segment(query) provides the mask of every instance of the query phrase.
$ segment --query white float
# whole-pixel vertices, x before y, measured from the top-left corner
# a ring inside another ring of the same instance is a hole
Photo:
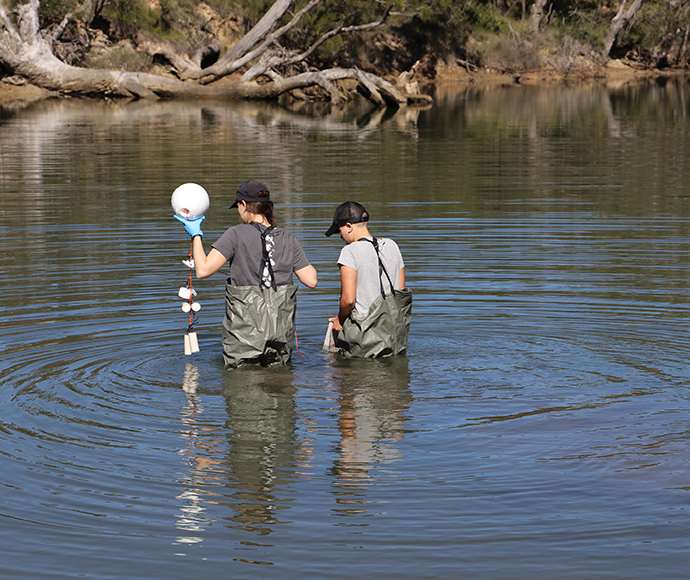
[[[195,183],[186,183],[176,188],[172,194],[171,203],[173,209],[176,215],[185,219],[192,220],[204,216],[210,207],[210,200],[207,192],[203,187]]]

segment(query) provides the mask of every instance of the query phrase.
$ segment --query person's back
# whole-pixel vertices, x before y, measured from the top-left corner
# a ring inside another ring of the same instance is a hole
[[[380,281],[386,293],[391,293],[391,287],[386,277],[381,271],[376,249],[372,243],[373,238],[369,236],[363,236],[356,241],[343,247],[337,262],[339,267],[346,266],[355,269],[357,273],[356,301],[354,311],[361,315],[365,315],[376,298],[381,295]],[[403,258],[396,242],[388,238],[377,238],[378,249],[384,269],[389,274],[394,290],[400,290],[400,272],[404,270]]]
[[[263,243],[262,235],[269,227],[255,223],[249,224],[243,223],[230,228],[212,245],[225,256],[229,265],[229,283],[234,286],[260,286],[263,273],[258,266],[262,260]],[[310,265],[292,232],[275,226],[266,236],[266,240],[271,261],[276,285],[294,284],[293,272]]]
[[[411,291],[405,287],[405,272],[403,258],[397,245],[392,239],[372,237],[368,229],[369,214],[363,206],[356,202],[346,202],[337,208],[332,225],[326,233],[327,237],[338,231],[346,245],[341,251],[338,261],[341,277],[341,293],[338,317],[329,319],[333,329],[333,344],[340,352],[349,356],[366,357],[386,356],[403,353],[406,349],[411,315]]]

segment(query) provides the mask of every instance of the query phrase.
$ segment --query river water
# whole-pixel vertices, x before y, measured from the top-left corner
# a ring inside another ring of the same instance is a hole
[[[689,460],[690,84],[680,81],[643,86],[473,89],[440,86],[433,108],[392,111],[236,103],[140,103],[48,101],[20,110],[0,110],[0,228],[3,260],[0,299],[0,576],[4,579],[230,579],[460,578],[477,579],[686,578],[690,565]],[[224,276],[193,282],[202,306],[196,325],[201,351],[189,357],[182,353],[187,320],[176,292],[186,282],[189,239],[170,211],[170,193],[183,182],[198,182],[210,192],[211,207],[204,225],[206,247],[239,218],[230,204],[237,186],[249,177],[265,180],[274,194],[279,223],[295,233],[319,273],[319,287],[298,290],[297,345],[290,368],[223,370],[220,346]],[[376,361],[341,361],[320,350],[329,316],[336,314],[339,284],[336,261],[342,241],[323,237],[337,204],[350,198],[366,204],[374,234],[394,237],[403,251],[414,310],[407,357]]]

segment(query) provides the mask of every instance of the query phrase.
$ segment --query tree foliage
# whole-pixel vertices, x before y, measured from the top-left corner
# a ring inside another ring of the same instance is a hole
[[[299,24],[281,38],[281,46],[287,51],[310,45],[328,31],[338,26],[351,27],[375,21],[389,5],[391,14],[386,30],[362,31],[334,37],[319,47],[311,59],[320,66],[361,66],[372,69],[403,70],[427,54],[440,59],[468,55],[468,45],[492,36],[505,37],[525,31],[525,24],[537,0],[325,0],[301,19]],[[643,7],[633,21],[623,27],[611,49],[613,56],[647,60],[649,64],[660,64],[660,55],[665,55],[666,62],[684,66],[690,60],[687,33],[690,22],[690,0],[645,0]],[[117,39],[142,35],[161,40],[177,39],[191,50],[206,39],[200,31],[208,24],[200,19],[197,8],[202,0],[159,0],[156,14],[141,0],[110,0],[103,8],[102,16],[108,23],[109,30]],[[624,0],[542,0],[543,12],[537,21],[541,35],[551,34],[556,39],[571,39],[594,54],[603,49],[612,20]],[[272,0],[204,0],[223,19],[233,14],[238,25],[237,35],[248,31],[272,5]],[[47,25],[57,25],[65,15],[75,10],[78,0],[42,0],[41,17]],[[299,0],[282,22],[286,21],[308,0]],[[481,64],[482,54],[476,54],[477,64]]]

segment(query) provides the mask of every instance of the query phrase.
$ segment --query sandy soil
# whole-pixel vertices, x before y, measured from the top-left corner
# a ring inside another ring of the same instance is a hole
[[[448,83],[465,82],[486,85],[499,85],[503,86],[507,84],[540,85],[554,85],[566,83],[589,83],[602,85],[614,88],[635,83],[643,82],[662,77],[670,78],[675,77],[683,77],[690,78],[690,71],[677,69],[662,70],[637,68],[633,65],[617,60],[611,60],[604,67],[585,66],[566,75],[548,69],[518,73],[507,74],[487,69],[475,72],[468,71],[458,66],[438,66],[436,83]]]
[[[21,108],[36,101],[44,99],[54,95],[53,93],[29,84],[19,85],[11,84],[6,82],[0,81],[0,107],[8,109],[17,108]]]

